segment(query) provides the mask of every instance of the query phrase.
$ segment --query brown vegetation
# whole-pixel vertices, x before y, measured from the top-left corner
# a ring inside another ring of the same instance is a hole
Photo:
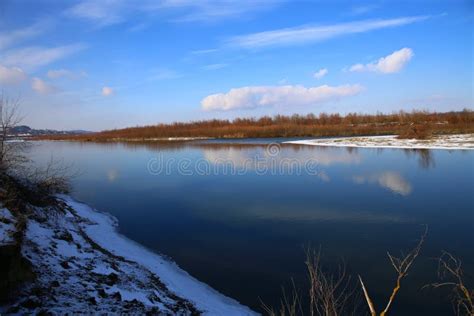
[[[323,113],[317,116],[313,114],[286,116],[279,115],[272,117],[267,116],[259,118],[239,118],[232,120],[213,120],[166,124],[110,130],[92,134],[69,136],[50,136],[40,137],[44,139],[68,139],[86,141],[135,140],[146,140],[173,137],[201,137],[224,138],[254,138],[277,137],[303,137],[336,136],[377,135],[400,134],[404,137],[427,137],[431,134],[443,134],[470,133],[474,132],[474,112],[470,110],[465,110],[460,112],[435,113],[423,111],[403,112],[388,114],[359,114],[353,113],[343,116],[336,114],[327,114]]]
[[[431,126],[432,125],[428,123],[426,124],[411,124],[399,133],[398,138],[403,139],[428,139],[432,137],[433,136],[433,132]]]
[[[331,316],[344,315],[358,315],[359,300],[360,296],[358,295],[357,288],[350,275],[347,274],[344,262],[338,267],[338,271],[335,275],[324,272],[321,262],[321,251],[316,251],[308,249],[306,253],[306,265],[308,273],[309,285],[307,296],[307,303],[303,304],[302,297],[298,292],[293,282],[293,291],[289,297],[283,288],[283,297],[279,308],[276,310],[264,304],[263,308],[266,313],[271,316],[292,316],[308,314],[312,316],[317,315]]]

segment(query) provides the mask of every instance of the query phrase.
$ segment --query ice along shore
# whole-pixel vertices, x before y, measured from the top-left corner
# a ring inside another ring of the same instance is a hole
[[[413,149],[433,149],[456,150],[474,150],[474,134],[459,134],[457,135],[439,135],[427,140],[411,139],[399,139],[396,135],[384,136],[347,137],[333,138],[325,138],[291,141],[286,142],[284,143],[294,144],[318,146],[347,147],[376,148],[390,148]]]

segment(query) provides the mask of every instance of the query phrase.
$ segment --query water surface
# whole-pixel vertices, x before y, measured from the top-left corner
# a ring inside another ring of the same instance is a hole
[[[193,276],[256,310],[260,310],[261,301],[272,306],[279,303],[282,286],[289,286],[291,278],[302,291],[306,288],[305,246],[321,247],[328,273],[333,272],[342,259],[345,263],[349,273],[362,275],[377,306],[384,305],[395,280],[395,274],[387,258],[386,251],[396,254],[413,247],[427,224],[429,230],[426,242],[393,307],[393,315],[446,315],[453,311],[445,292],[420,289],[426,284],[437,280],[435,257],[448,250],[463,260],[463,267],[468,275],[474,273],[473,231],[474,225],[474,151],[467,151],[322,148],[309,146],[268,144],[282,140],[265,140],[211,141],[165,144],[107,144],[60,142],[36,142],[30,153],[36,163],[43,164],[53,156],[73,165],[80,173],[73,181],[73,196],[98,209],[109,212],[119,219],[120,231],[133,240],[170,257]]]

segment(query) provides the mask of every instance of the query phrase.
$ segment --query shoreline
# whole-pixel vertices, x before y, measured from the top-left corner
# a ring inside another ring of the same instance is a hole
[[[146,248],[122,235],[118,231],[118,220],[111,215],[97,210],[66,195],[56,195],[57,206],[33,207],[28,219],[21,245],[21,255],[28,260],[35,276],[33,281],[25,283],[12,298],[14,301],[0,307],[0,313],[37,313],[44,311],[61,314],[68,313],[106,313],[208,315],[258,315],[237,301],[222,294],[190,275],[171,260]],[[1,210],[0,215],[9,221],[0,222],[1,247],[10,245],[14,241],[4,237],[14,235],[17,221],[6,208]]]
[[[86,204],[79,202],[68,196],[60,196],[60,198],[70,206],[82,217],[97,222],[98,226],[87,226],[85,230],[88,235],[98,244],[115,255],[120,256],[128,260],[133,261],[141,265],[160,278],[169,291],[189,301],[200,311],[206,315],[256,315],[255,313],[235,300],[224,295],[215,290],[208,285],[196,279],[178,266],[176,263],[149,249],[119,233],[117,229],[119,224],[116,218],[109,214],[98,211],[90,207]]]
[[[440,135],[428,140],[406,139],[398,139],[397,135],[377,136],[362,136],[348,137],[326,138],[292,141],[284,142],[284,144],[307,145],[311,146],[332,147],[370,148],[403,149],[425,149],[448,150],[474,150],[474,134],[455,134],[451,135]]]

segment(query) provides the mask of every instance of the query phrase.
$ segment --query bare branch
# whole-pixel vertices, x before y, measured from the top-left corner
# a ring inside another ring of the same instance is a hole
[[[415,248],[410,251],[407,255],[401,258],[392,257],[388,252],[388,256],[391,262],[398,274],[396,282],[396,285],[392,291],[392,293],[385,308],[381,313],[382,316],[386,314],[390,308],[390,307],[394,300],[401,286],[401,281],[408,273],[408,271],[417,257],[418,256],[427,234],[428,228],[425,226],[425,230],[418,243]]]
[[[20,98],[13,99],[8,97],[2,93],[0,96],[0,171],[5,172],[14,168],[18,168],[28,160],[24,153],[25,143],[20,141],[12,141],[9,134],[13,128],[21,122],[23,118],[19,113],[20,102]]]
[[[441,280],[449,279],[445,282],[435,283],[430,284],[424,287],[440,288],[443,287],[450,287],[453,292],[453,305],[456,315],[474,315],[474,290],[468,288],[465,284],[463,276],[462,263],[461,261],[448,252],[444,251],[438,260],[438,275]]]
[[[415,260],[418,256],[425,239],[428,231],[428,227],[426,225],[425,230],[416,246],[406,255],[402,254],[400,258],[393,256],[387,252],[387,254],[391,264],[397,273],[396,284],[392,291],[385,308],[379,315],[383,316],[387,314],[397,294],[401,287],[401,280],[406,277],[410,268]],[[361,277],[359,275],[359,279],[368,305],[372,316],[377,315],[377,313],[373,303],[363,282]]]
[[[359,280],[361,284],[365,298],[369,307],[370,312],[372,316],[374,316],[376,315],[376,311],[373,303],[364,284],[360,275],[359,276]]]

